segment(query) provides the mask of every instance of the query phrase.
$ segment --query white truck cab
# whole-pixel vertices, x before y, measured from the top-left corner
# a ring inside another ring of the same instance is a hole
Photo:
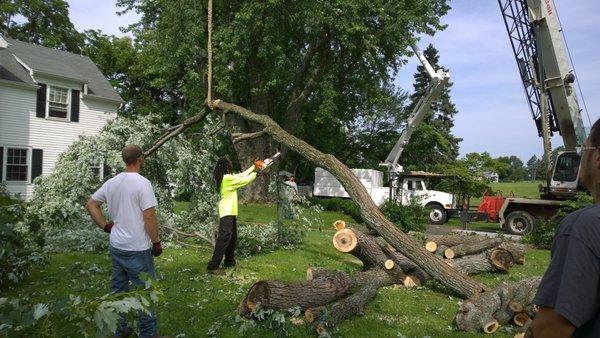
[[[396,201],[402,205],[409,205],[413,203],[418,203],[423,206],[429,208],[429,222],[433,224],[442,224],[446,222],[451,214],[456,208],[456,204],[454,196],[448,193],[432,190],[428,190],[424,179],[421,177],[404,176],[400,179],[394,182],[398,182],[399,186],[394,194]],[[375,204],[379,206],[389,199],[390,187],[383,186],[383,172],[371,169],[351,169],[365,187]],[[331,174],[327,171],[321,168],[315,168],[315,179],[313,187],[313,196],[322,197],[334,197],[349,198],[349,196],[339,181]]]

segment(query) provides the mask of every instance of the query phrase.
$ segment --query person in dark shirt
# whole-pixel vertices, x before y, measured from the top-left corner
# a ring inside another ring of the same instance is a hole
[[[534,302],[541,308],[531,324],[531,332],[534,338],[555,337],[600,337],[600,176],[600,119],[594,123],[590,134],[581,149],[581,163],[579,171],[580,181],[591,193],[595,203],[570,214],[558,225],[552,245],[550,264],[540,284]]]

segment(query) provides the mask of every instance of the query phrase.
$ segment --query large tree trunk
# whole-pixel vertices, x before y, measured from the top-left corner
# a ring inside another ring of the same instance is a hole
[[[463,297],[467,298],[482,292],[486,289],[485,285],[475,281],[451,268],[441,260],[427,252],[418,241],[401,231],[382,214],[356,176],[342,163],[333,156],[324,154],[315,149],[305,142],[286,132],[267,116],[254,113],[242,107],[215,99],[210,105],[217,109],[236,114],[248,121],[258,123],[265,127],[265,131],[276,141],[301,155],[313,164],[322,167],[331,173],[338,179],[352,199],[358,204],[362,217],[368,225],[376,231],[391,245],[418,265],[426,272],[435,278],[451,290]]]

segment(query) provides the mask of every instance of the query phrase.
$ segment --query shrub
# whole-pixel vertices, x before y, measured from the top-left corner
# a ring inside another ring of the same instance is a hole
[[[342,212],[352,217],[355,221],[359,222],[363,221],[360,211],[357,204],[351,199],[335,198],[323,198],[311,197],[310,202],[321,206],[324,210]]]
[[[3,272],[0,275],[0,290],[11,284],[15,284],[21,281],[28,275],[31,265],[43,262],[44,258],[41,254],[30,248],[32,244],[27,242],[24,234],[15,230],[15,225],[21,220],[23,212],[24,204],[20,199],[11,197],[7,192],[4,186],[0,185],[0,270]]]
[[[98,136],[82,136],[60,155],[53,173],[46,177],[40,177],[35,180],[36,189],[25,214],[25,222],[34,233],[40,230],[49,251],[96,250],[106,247],[108,241],[105,234],[94,225],[84,208],[85,203],[92,193],[102,184],[90,169],[91,164],[102,163],[111,168],[114,174],[123,170],[124,165],[120,157],[120,151],[124,145],[136,143],[146,150],[167,126],[159,126],[153,123],[150,117],[139,117],[134,120],[120,117],[106,125]],[[215,192],[211,185],[211,172],[218,143],[215,137],[205,137],[194,143],[180,135],[166,143],[153,155],[147,158],[142,174],[151,181],[158,200],[158,215],[160,224],[182,228],[186,231],[198,231],[202,233],[210,233],[214,228],[216,216]],[[194,195],[190,209],[174,218],[172,212],[172,195]],[[205,131],[211,129],[209,121]]]
[[[404,232],[413,231],[425,231],[426,219],[426,215],[425,208],[417,203],[413,203],[406,206],[401,205],[393,201],[388,200],[383,204],[380,207],[381,212],[385,215],[387,219],[394,223]]]
[[[552,245],[553,239],[557,228],[560,222],[567,214],[585,207],[593,203],[592,197],[586,193],[579,193],[574,200],[566,201],[565,206],[560,209],[555,216],[550,219],[540,219],[532,231],[524,235],[523,241],[537,248],[544,249],[550,249]]]

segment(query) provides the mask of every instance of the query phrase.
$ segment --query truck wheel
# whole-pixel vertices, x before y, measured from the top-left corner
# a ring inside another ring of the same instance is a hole
[[[444,224],[447,218],[447,214],[445,210],[442,206],[435,204],[427,205],[429,222],[432,224],[439,225]]]
[[[535,224],[535,220],[533,216],[529,213],[524,211],[512,211],[506,218],[505,231],[510,234],[519,235],[523,235],[533,230]]]

